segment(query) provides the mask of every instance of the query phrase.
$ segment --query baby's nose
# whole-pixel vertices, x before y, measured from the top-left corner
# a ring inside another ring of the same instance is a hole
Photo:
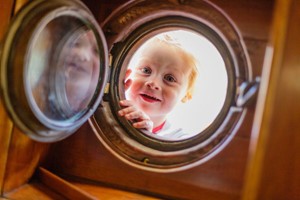
[[[157,81],[153,80],[150,80],[146,82],[147,87],[152,89],[155,90],[160,90],[161,86],[160,88],[159,82],[158,84]]]

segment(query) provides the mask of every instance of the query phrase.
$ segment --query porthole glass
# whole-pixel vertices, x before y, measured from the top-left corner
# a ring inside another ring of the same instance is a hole
[[[28,62],[25,77],[27,90],[27,98],[31,99],[30,104],[32,108],[36,112],[37,118],[44,119],[45,123],[56,123],[61,125],[72,122],[84,114],[88,110],[97,86],[100,72],[100,62],[99,51],[96,38],[93,31],[85,24],[80,20],[71,16],[62,16],[54,19],[45,25],[35,36],[31,44],[30,50],[28,53]]]
[[[43,142],[54,142],[65,138],[76,131],[91,116],[98,106],[101,100],[107,79],[108,57],[106,41],[98,23],[83,3],[75,0],[48,1],[38,0],[27,3],[14,18],[11,23],[3,42],[1,57],[1,91],[6,109],[16,125],[26,134],[35,140]]]

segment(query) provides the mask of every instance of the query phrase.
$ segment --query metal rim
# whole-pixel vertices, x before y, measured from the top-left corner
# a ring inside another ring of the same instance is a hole
[[[101,108],[97,110],[90,123],[99,139],[104,145],[109,150],[117,157],[128,164],[145,170],[159,172],[171,172],[184,170],[202,163],[208,160],[221,151],[231,140],[234,136],[243,120],[246,112],[246,108],[237,106],[236,101],[241,83],[252,79],[251,67],[246,49],[240,33],[229,17],[218,8],[209,2],[203,1],[192,2],[188,1],[180,3],[172,1],[164,0],[159,5],[152,1],[136,1],[133,3],[129,3],[118,9],[104,22],[104,29],[110,50],[113,57],[110,87],[110,92],[106,94],[108,101],[103,103]],[[127,121],[120,118],[116,113],[119,108],[118,104],[120,87],[119,86],[122,63],[130,49],[137,41],[142,40],[143,36],[151,35],[151,32],[156,32],[162,29],[175,28],[177,27],[191,29],[204,35],[212,39],[215,45],[219,47],[220,51],[225,54],[226,65],[230,78],[230,88],[227,92],[227,98],[222,115],[204,136],[194,137],[188,140],[176,141],[177,142],[162,141],[147,137],[139,131],[135,130]]]

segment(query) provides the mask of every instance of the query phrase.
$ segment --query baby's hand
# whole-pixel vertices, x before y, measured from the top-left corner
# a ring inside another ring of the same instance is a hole
[[[153,127],[153,123],[147,115],[142,111],[137,108],[131,101],[127,100],[121,100],[120,103],[121,106],[126,107],[118,111],[119,116],[123,116],[128,120],[132,122],[133,127],[140,129],[145,129],[151,132],[152,132]]]

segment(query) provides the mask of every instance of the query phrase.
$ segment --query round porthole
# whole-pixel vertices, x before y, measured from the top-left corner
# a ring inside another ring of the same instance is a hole
[[[219,152],[232,139],[240,125],[246,112],[244,94],[244,85],[251,85],[252,79],[250,62],[242,39],[237,29],[231,20],[219,9],[207,1],[164,1],[157,3],[149,0],[125,5],[114,12],[105,22],[103,27],[111,54],[111,66],[110,82],[102,103],[89,121],[100,141],[117,157],[129,164],[142,169],[159,172],[172,172],[186,169],[204,162]],[[126,117],[119,111],[128,108]],[[125,105],[119,102],[125,100]]]
[[[3,41],[3,46],[1,56],[1,91],[5,106],[14,122],[21,130],[35,140],[43,142],[51,142],[60,140],[75,132],[91,116],[98,106],[102,97],[107,76],[108,56],[105,38],[98,24],[88,9],[81,2],[72,0],[54,1],[37,0],[29,3],[16,15]]]

